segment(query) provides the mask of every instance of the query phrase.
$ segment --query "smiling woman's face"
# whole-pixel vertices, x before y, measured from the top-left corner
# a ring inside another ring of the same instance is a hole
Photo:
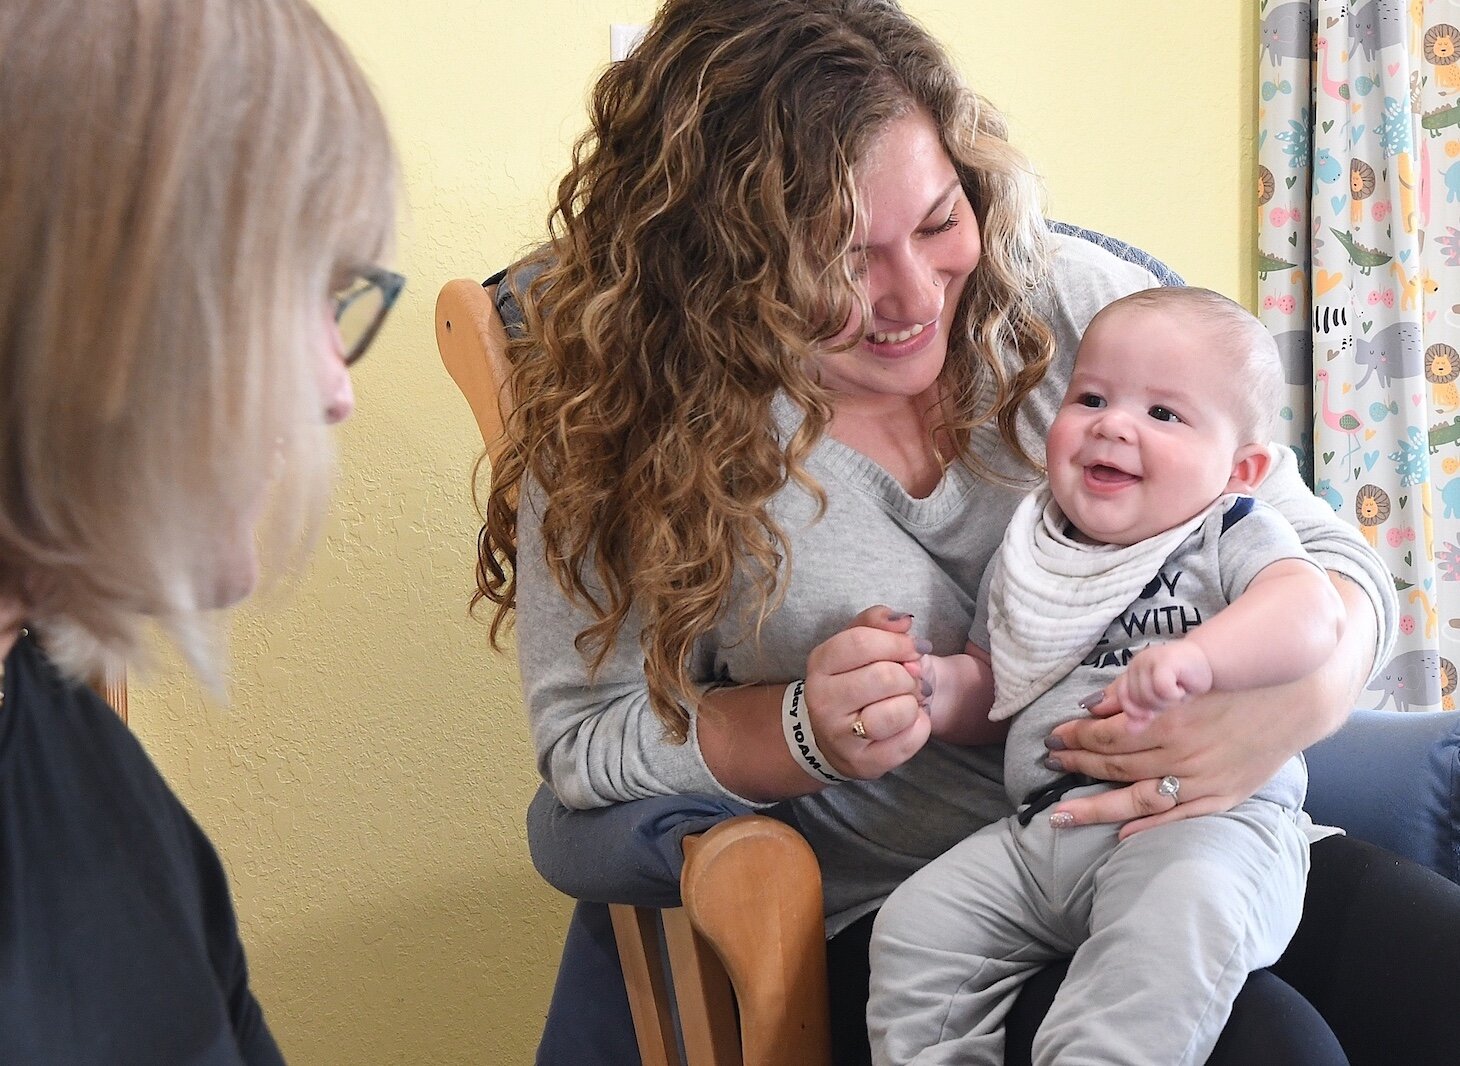
[[[930,117],[920,109],[891,122],[872,142],[858,179],[860,218],[853,244],[872,321],[863,321],[858,312],[829,347],[837,347],[855,338],[857,342],[846,351],[828,351],[820,360],[822,384],[844,396],[917,396],[931,387],[942,371],[954,315],[966,280],[979,260],[981,245],[977,219]]]

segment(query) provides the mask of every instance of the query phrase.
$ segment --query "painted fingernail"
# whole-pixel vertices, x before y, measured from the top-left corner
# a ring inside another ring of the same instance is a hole
[[[1075,822],[1074,816],[1067,812],[1055,812],[1049,816],[1049,823],[1052,829],[1065,829],[1074,826]]]
[[[900,621],[905,619],[909,619],[914,617],[911,613],[899,611],[889,611],[887,616],[889,621]]]
[[[925,697],[931,696],[933,692],[933,687],[931,683],[926,677],[921,680],[921,694]]]
[[[1044,740],[1044,744],[1047,749],[1051,751],[1058,751],[1067,750],[1067,746],[1061,737],[1054,735],[1049,735]]]
[[[1102,689],[1085,696],[1078,701],[1078,707],[1082,710],[1088,710],[1102,702],[1105,698],[1105,690]]]
[[[1059,772],[1063,772],[1065,768],[1061,761],[1053,757],[1049,757],[1043,760],[1043,766],[1047,769]]]
[[[914,646],[919,655],[928,654],[932,651],[932,643],[925,638],[915,638]]]

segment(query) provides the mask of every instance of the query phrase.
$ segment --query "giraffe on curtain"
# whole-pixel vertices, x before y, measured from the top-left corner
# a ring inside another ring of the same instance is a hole
[[[1278,342],[1289,390],[1282,412],[1284,425],[1317,493],[1363,532],[1391,570],[1401,605],[1399,644],[1371,687],[1369,704],[1413,711],[1454,707],[1460,649],[1460,0],[1263,0],[1260,11],[1257,269],[1261,318]]]

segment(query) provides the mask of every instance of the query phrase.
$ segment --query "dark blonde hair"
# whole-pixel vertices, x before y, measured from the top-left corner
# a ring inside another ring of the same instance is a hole
[[[1225,357],[1231,364],[1233,415],[1247,443],[1269,443],[1275,430],[1284,383],[1280,354],[1274,339],[1263,323],[1239,303],[1214,290],[1191,286],[1164,286],[1137,291],[1108,304],[1091,321],[1087,329],[1118,316],[1122,310],[1142,309],[1189,317],[1193,325],[1204,328],[1204,336],[1210,343],[1213,358]]]
[[[318,377],[331,284],[384,252],[394,227],[395,159],[379,107],[344,45],[304,0],[9,0],[0,9],[0,427],[0,594],[20,600],[29,620],[45,629],[59,664],[78,676],[135,655],[145,618],[157,618],[209,680],[218,679],[209,613],[229,579],[230,549],[247,545],[267,501],[266,540],[290,555],[301,550],[324,501],[332,469]]]
[[[512,347],[512,389],[520,403],[508,423],[509,445],[494,466],[480,545],[477,597],[494,603],[493,641],[516,600],[517,508],[525,483],[536,487],[549,569],[563,592],[594,616],[577,643],[595,669],[633,616],[639,631],[651,704],[674,738],[683,738],[696,689],[686,667],[693,646],[729,609],[737,572],[752,590],[742,620],[754,630],[779,600],[778,568],[791,565],[791,547],[769,513],[769,501],[791,480],[825,500],[803,462],[829,423],[835,399],[817,382],[817,356],[863,299],[848,252],[857,219],[856,168],[887,124],[920,108],[930,116],[971,200],[983,238],[983,258],[965,288],[953,326],[938,425],[963,451],[944,460],[980,464],[966,449],[971,427],[992,420],[1022,456],[1014,429],[1014,409],[1045,372],[1054,342],[1032,299],[1044,274],[1045,240],[1036,179],[1007,141],[1003,117],[966,87],[940,46],[891,0],[667,0],[634,55],[605,72],[592,95],[590,128],[575,146],[571,169],[558,188],[544,270],[525,299],[527,337]],[[779,440],[770,407],[779,390],[807,413],[791,440]]]

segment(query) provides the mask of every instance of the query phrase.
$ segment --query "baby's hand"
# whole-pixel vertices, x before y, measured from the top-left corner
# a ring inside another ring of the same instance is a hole
[[[1007,722],[992,723],[987,719],[993,696],[992,668],[986,652],[971,645],[962,654],[945,656],[924,655],[915,663],[905,664],[911,673],[914,669],[921,685],[920,707],[928,714],[932,736],[947,743],[966,746],[1001,743],[1007,733]]]
[[[1107,690],[1107,699],[1121,705],[1132,732],[1142,732],[1154,719],[1155,715],[1184,700],[1207,693],[1212,688],[1213,678],[1210,663],[1200,646],[1189,638],[1149,647],[1132,658],[1126,670]]]

